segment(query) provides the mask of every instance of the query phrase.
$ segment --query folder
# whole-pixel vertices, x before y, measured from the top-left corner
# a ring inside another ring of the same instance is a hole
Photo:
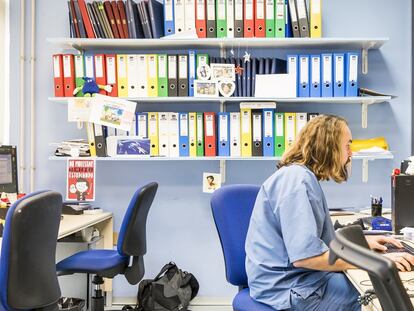
[[[311,55],[311,67],[310,65],[311,71],[311,76],[310,80],[311,84],[310,91],[310,97],[321,97],[321,56],[319,55]]]
[[[148,92],[148,96],[151,97],[157,97],[158,95],[158,58],[156,54],[151,54],[147,55],[147,74]]]
[[[230,115],[230,140],[229,138],[230,144],[230,156],[235,157],[240,157],[241,155],[241,140],[240,133],[241,135],[240,122],[240,113],[238,112],[231,112]]]
[[[299,97],[299,68],[298,55],[288,55],[287,58],[287,72],[295,77],[294,81],[296,82],[296,96]]]
[[[80,89],[79,90],[76,95],[76,97],[83,97],[82,87],[83,87],[85,81],[84,80],[85,75],[84,72],[84,58],[82,54],[76,54],[78,55],[74,55],[75,76],[75,87]],[[62,90],[63,92],[63,87]]]
[[[148,70],[147,55],[145,54],[138,54],[140,55],[136,55],[137,59],[137,70],[135,74],[137,77],[138,89],[137,96],[140,97],[148,97],[149,92],[148,89]],[[129,65],[128,68],[128,81],[130,78],[130,74]]]
[[[358,61],[359,55],[356,53],[347,52],[345,58],[345,65],[346,71],[345,76],[346,80],[345,87],[345,96],[350,96],[354,97],[358,96]]]
[[[306,0],[295,0],[296,2],[297,15],[299,26],[300,37],[305,38],[311,37],[310,36],[309,27],[308,12],[307,14]]]
[[[276,1],[275,6],[275,37],[280,38],[284,38],[286,37],[285,32],[286,22],[285,20],[287,19],[286,12],[287,12],[285,4],[285,0],[274,0]]]
[[[285,37],[288,38],[293,37],[292,27],[292,23],[290,14],[288,6],[289,0],[285,0]]]
[[[160,38],[164,36],[163,25],[163,4],[156,0],[148,0],[148,16],[150,21],[150,25],[152,32],[152,37],[155,38]]]
[[[289,14],[291,22],[291,27],[293,35],[293,37],[297,37],[295,38],[301,37],[301,35],[299,29],[298,14],[297,16],[296,1],[294,0],[289,0],[288,4]]]
[[[148,122],[148,113],[142,112],[138,112],[140,113],[136,113],[136,136],[138,136],[142,138],[150,138],[148,132],[148,127],[149,129]]]
[[[307,113],[299,112],[301,113],[296,113],[296,127],[295,131],[296,135],[295,136],[299,135],[300,132],[305,125],[306,125],[307,121]]]
[[[196,2],[196,18],[195,23],[196,31],[198,38],[206,38],[207,34],[206,29],[206,0],[195,0]]]
[[[188,86],[188,96],[194,96],[194,81],[196,78],[196,54],[194,50],[190,50],[189,52],[188,59],[188,81],[189,85]]]
[[[118,96],[121,97],[128,97],[128,89],[127,68],[127,55],[119,54],[116,55],[117,63],[117,71],[118,91]]]
[[[126,0],[126,15],[127,19],[128,31],[130,38],[142,38],[143,36],[143,33],[139,34],[142,35],[142,36],[139,36],[138,37],[136,24],[139,24],[139,21],[136,22],[135,19],[134,9],[135,3],[133,3],[133,0]],[[140,30],[142,29],[140,28],[139,28]]]
[[[307,120],[308,122],[319,115],[319,113],[307,113]]]
[[[168,112],[169,119],[168,124],[169,122],[169,157],[179,157],[180,155],[179,150],[180,146],[179,141],[179,113],[175,112]]]
[[[126,12],[126,8],[123,0],[118,0],[117,3],[118,9],[120,14],[121,22],[122,27],[125,38],[130,38],[129,33],[127,22]]]
[[[250,96],[253,97],[255,96],[255,84],[257,69],[257,59],[255,58],[251,58],[250,62],[251,70],[251,92]],[[263,58],[260,58],[260,60],[263,60]]]
[[[89,147],[91,157],[96,157],[97,154],[96,153],[95,138],[94,125],[93,123],[87,122],[86,125],[87,136]]]
[[[299,58],[299,89],[298,91],[299,97],[309,97],[310,95],[309,79],[310,75],[308,74],[310,73],[309,66],[310,68],[309,59],[309,55],[300,55]]]
[[[164,35],[166,36],[171,35],[175,33],[174,16],[174,1],[172,0],[164,0]],[[126,0],[129,1],[133,1],[131,0]]]
[[[267,37],[274,38],[275,36],[275,0],[265,0],[265,28],[266,26],[265,35]]]
[[[168,69],[167,69],[168,64],[167,55],[165,54],[158,54],[158,83],[157,81],[158,89],[158,97],[168,97],[168,77],[167,73]]]
[[[189,122],[188,117],[189,119],[188,113],[184,112],[186,113],[179,113],[179,156],[182,157],[188,157],[189,155]]]
[[[158,113],[156,112],[148,112],[148,137],[150,140],[150,155],[153,156],[158,156],[159,154],[159,147],[158,126]]]
[[[332,58],[332,54],[322,54],[321,57],[321,96],[324,97],[333,97],[333,85],[332,81],[333,75]]]
[[[140,97],[141,93],[139,87],[140,77],[143,77],[146,81],[146,70],[144,71],[140,70],[139,66],[139,62],[138,60],[141,56],[142,55],[134,54],[128,54],[126,60],[127,58],[127,87],[128,91],[127,96],[131,98],[134,97]]]
[[[107,82],[106,81],[106,74],[105,59],[105,55],[103,54],[96,54],[94,55],[95,69],[95,80],[98,85],[100,85],[105,86]],[[103,90],[99,90],[99,94],[107,95],[106,94],[108,93],[106,91],[102,89]]]
[[[226,16],[227,28],[227,32],[226,37],[229,38],[234,38],[235,20],[234,16],[235,10],[235,0],[227,0],[226,7]]]
[[[109,21],[111,30],[114,37],[115,38],[121,38],[116,24],[115,15],[110,1],[104,1],[103,6],[104,4],[104,10],[107,17]],[[99,12],[98,14],[99,14],[100,23],[104,28],[103,24],[102,15],[101,16]],[[97,8],[98,3],[96,1],[93,5]],[[106,31],[105,32],[105,38],[109,38]]]
[[[115,18],[116,26],[117,29],[119,34],[119,37],[124,39],[127,38],[124,33],[122,25],[121,18],[116,1],[112,0],[111,0],[111,4],[113,13]]]
[[[322,36],[322,11],[321,4],[322,0],[310,0],[310,34],[311,38],[321,38]]]
[[[117,97],[118,95],[117,73],[116,55],[114,54],[106,54],[105,59],[106,63],[107,83],[108,84],[112,86],[112,90],[108,95],[113,97]]]
[[[266,36],[265,13],[265,0],[254,0],[254,17],[255,15],[254,22],[254,33],[255,37],[264,37]]]
[[[252,72],[251,70],[252,66],[252,62],[250,61],[245,63],[246,73],[246,95],[247,97],[251,97],[252,95],[251,90]]]
[[[273,157],[275,152],[274,143],[275,139],[274,138],[274,110],[272,109],[263,109],[263,132],[262,136],[263,140],[263,156],[269,157]]]
[[[178,92],[178,96],[183,97],[187,97],[188,95],[188,55],[184,54],[180,55],[178,55],[178,83],[179,87]]]
[[[333,91],[334,97],[344,97],[345,95],[345,84],[344,86],[345,80],[345,67],[344,54],[342,53],[335,53],[333,56],[333,62],[334,60],[333,69],[334,83],[333,87]]]
[[[188,126],[189,154],[190,157],[196,157],[197,155],[197,129],[196,112],[189,112],[188,115]]]
[[[103,5],[102,2],[93,2],[91,7],[95,7],[96,13],[95,15],[99,17],[97,18],[101,18],[101,25],[105,25],[102,28],[106,29],[107,33],[106,37],[109,38],[114,38],[109,22],[105,13],[105,10]]]
[[[162,156],[168,157],[169,155],[170,150],[169,143],[169,116],[168,112],[159,112],[158,115],[158,128],[159,150],[159,155]]]
[[[107,157],[106,138],[103,131],[103,126],[98,124],[94,124],[94,136],[96,152],[96,156],[101,157]]]
[[[251,109],[249,108],[242,108],[240,109],[241,125],[241,153],[242,157],[251,157],[252,155],[252,145],[251,147],[252,139],[252,133],[251,129],[252,125],[251,118]]]
[[[220,112],[217,114],[218,118],[218,155],[221,156],[230,156],[229,135],[230,128],[228,127],[230,126],[229,117],[230,117],[228,112]]]
[[[290,146],[292,146],[294,141],[296,137],[296,113],[285,113],[285,151],[287,151]]]
[[[236,74],[236,87],[237,95],[234,96],[242,97],[243,95],[242,82],[242,78],[243,74]],[[237,57],[235,66],[236,68],[241,67],[242,60],[239,57],[238,59]]]
[[[217,139],[216,130],[215,113],[213,112],[205,112],[204,115],[204,147],[205,151],[204,152],[205,156],[212,157],[216,156],[216,143]]]
[[[84,0],[77,0],[82,18],[85,27],[86,33],[88,38],[95,38],[95,36],[93,30],[92,25],[88,16],[86,5]]]
[[[57,54],[53,55],[53,63],[54,83],[54,91],[55,97],[64,97],[65,90],[64,86],[63,69],[63,59],[62,54]]]
[[[242,67],[243,68],[242,75],[242,96],[245,97],[249,96],[247,88],[248,81],[247,72],[247,65],[250,64],[243,61],[245,60],[241,59]]]
[[[63,54],[63,74],[64,92],[64,96],[67,97],[73,97],[73,93],[75,88],[75,77],[74,60],[74,56],[71,54]]]
[[[80,12],[79,7],[75,8],[75,1],[71,0],[72,1],[68,1],[71,18],[73,22],[73,33],[75,38],[86,38],[86,33],[84,29],[85,28],[82,28],[83,32],[81,32],[81,27],[83,27],[83,25],[83,21],[81,20],[81,16]],[[80,17],[80,21],[78,20],[78,16]]]
[[[133,117],[131,128],[128,134],[131,136],[138,136],[138,112],[135,112],[134,116]]]
[[[254,4],[253,0],[244,0],[244,8],[243,6],[244,12],[244,37],[254,37],[255,35],[254,6]]]
[[[85,72],[85,76],[89,78],[95,78],[94,58],[94,55],[91,53],[85,53],[84,56]]]
[[[177,69],[177,55],[168,55],[168,97],[174,97],[178,96],[177,86],[178,82]]]
[[[185,0],[174,0],[174,18],[175,34],[179,34],[185,30]]]
[[[207,2],[206,7],[206,16],[207,34],[207,38],[216,38],[216,11],[215,13],[216,7],[216,1],[214,0],[206,0]]]
[[[184,0],[185,2],[185,30],[193,32],[195,29],[195,1],[197,0]]]
[[[285,128],[284,124],[285,122],[285,114],[280,112],[276,112],[274,116],[275,117],[274,136],[274,155],[277,157],[281,157],[283,154],[285,150]]]
[[[227,30],[226,9],[226,0],[216,0],[216,37],[219,38],[226,38],[227,34]]]
[[[252,115],[252,156],[263,156],[263,147],[262,128],[262,117],[263,111],[259,109],[253,109],[251,113]]]
[[[145,38],[149,39],[153,38],[150,22],[150,20],[147,7],[147,1],[141,1],[137,3],[137,7],[139,19],[141,23]]]
[[[199,76],[197,71],[200,66],[204,65],[209,64],[209,55],[207,54],[197,54],[196,57],[196,65],[197,79],[200,79],[200,76]]]
[[[196,117],[197,141],[196,150],[197,156],[204,156],[204,117],[202,112],[198,112],[196,113]]]
[[[243,8],[243,0],[233,0],[234,2],[234,36],[235,38],[239,38],[244,37],[244,27]]]

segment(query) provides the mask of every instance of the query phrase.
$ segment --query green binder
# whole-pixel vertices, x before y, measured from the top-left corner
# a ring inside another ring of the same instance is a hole
[[[226,38],[227,36],[227,16],[226,12],[227,12],[226,4],[226,0],[217,0],[216,5],[216,28],[217,38]]]
[[[274,144],[275,152],[275,156],[280,158],[283,154],[285,150],[285,140],[284,119],[284,113],[277,113],[276,111],[275,116],[275,125],[274,130],[275,128],[274,138],[275,142]]]
[[[286,15],[285,0],[275,0],[275,28],[275,36],[278,38],[284,38],[285,36],[285,23]]]
[[[197,143],[197,156],[204,156],[204,130],[203,113],[201,112],[197,112],[196,115]]]
[[[197,79],[200,79],[198,71],[199,66],[205,64],[209,65],[209,55],[207,54],[197,54],[196,57],[196,71]]]
[[[76,54],[78,55],[74,55],[75,75],[75,86],[76,88],[80,87],[81,89],[77,92],[76,97],[83,97],[82,87],[85,81],[83,79],[85,75],[84,70],[84,58],[83,54]]]
[[[265,20],[266,26],[266,37],[274,38],[275,36],[275,8],[274,3],[275,5],[275,0],[266,0],[265,3],[266,7],[265,11],[266,17],[266,22]]]
[[[158,54],[158,97],[168,97],[168,68],[167,55],[165,54]]]

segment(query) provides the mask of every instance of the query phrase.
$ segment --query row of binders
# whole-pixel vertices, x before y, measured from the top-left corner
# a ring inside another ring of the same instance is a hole
[[[150,155],[156,157],[191,157],[212,156],[247,157],[255,156],[278,157],[282,156],[285,150],[291,146],[297,135],[310,119],[317,116],[317,113],[287,113],[277,112],[273,109],[259,109],[241,108],[240,112],[159,112],[137,113],[133,128],[130,132],[120,131],[112,128],[90,123],[94,127],[93,134],[88,133],[91,156],[107,156],[106,147],[106,138],[110,136],[137,136],[150,139]],[[90,126],[87,126],[88,131],[92,131]]]
[[[170,55],[164,54],[96,54],[87,53],[83,54],[53,54],[54,90],[55,97],[71,97],[75,88],[82,87],[85,77],[94,78],[98,85],[112,85],[112,90],[109,94],[104,90],[100,90],[101,94],[110,96],[130,98],[137,97],[155,97],[194,96],[194,80],[198,78],[196,69],[201,65],[213,63],[227,63],[242,68],[242,74],[236,74],[235,89],[233,96],[245,97],[254,96],[256,74],[267,74],[286,73],[286,61],[275,58],[252,58],[248,63],[239,58],[223,58],[211,57],[207,54],[197,54],[193,51],[189,51],[189,54]],[[78,92],[75,96],[83,96],[83,92]]]
[[[93,1],[86,3],[85,0],[70,0],[68,3],[69,14],[70,32],[72,38],[119,38],[123,39],[130,38],[159,38],[164,36],[163,21],[163,4],[155,0],[147,0],[136,3],[132,0],[119,0]]]
[[[358,81],[359,53],[348,52],[346,53],[337,53],[331,54],[329,53],[317,55],[288,55],[287,58],[288,73],[295,75],[297,83],[297,97],[354,97],[358,96]]]

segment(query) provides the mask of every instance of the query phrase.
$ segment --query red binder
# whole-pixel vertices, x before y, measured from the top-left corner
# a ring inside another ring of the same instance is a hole
[[[118,95],[117,73],[117,71],[116,54],[107,54],[105,57],[106,68],[107,84],[111,85],[112,86],[112,90],[108,95],[113,97],[117,97]]]
[[[254,17],[255,17],[254,13],[255,1],[253,0],[243,0],[243,5],[244,5],[243,9],[244,21],[244,37],[254,37]]]
[[[113,13],[115,18],[116,26],[117,27],[120,38],[126,38],[124,34],[122,25],[121,20],[121,19],[116,1],[112,0],[111,3]]]
[[[118,10],[120,14],[121,22],[125,38],[129,38],[128,23],[126,15],[126,9],[123,0],[118,0],[117,4],[118,6]]]
[[[84,0],[78,0],[78,4],[81,12],[82,18],[88,38],[95,38],[95,35],[92,26],[91,22],[88,15],[86,5]]]
[[[206,38],[206,5],[205,0],[194,0],[196,1],[195,12],[196,16],[195,25],[197,34],[199,38]]]
[[[75,88],[75,75],[74,60],[74,56],[71,54],[63,54],[63,76],[64,92],[64,96],[67,97],[73,97],[73,92]]]
[[[64,97],[64,91],[63,70],[63,65],[62,54],[56,54],[54,55],[53,56],[53,62],[54,82],[54,91],[55,97]]]
[[[96,54],[94,55],[95,69],[95,80],[98,85],[103,85],[104,87],[107,83],[106,74],[106,70],[105,55],[103,54]],[[100,94],[106,95],[108,93],[104,90],[100,90],[99,93]]]
[[[110,1],[109,0],[104,2],[104,8],[109,21],[110,25],[114,38],[121,38],[118,31],[118,27],[117,29],[115,18]]]
[[[213,112],[205,112],[204,115],[204,140],[205,156],[216,156],[216,143],[217,139],[216,130],[215,113]]]
[[[254,22],[255,30],[255,37],[265,37],[266,32],[265,19],[265,1],[263,0],[254,0],[254,9],[255,15],[254,13],[255,18]]]

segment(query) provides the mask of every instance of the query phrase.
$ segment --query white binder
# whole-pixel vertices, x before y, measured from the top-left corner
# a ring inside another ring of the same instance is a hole
[[[175,112],[169,112],[168,115],[168,125],[169,131],[168,135],[169,139],[168,138],[169,144],[169,156],[172,157],[179,157],[179,114]]]

